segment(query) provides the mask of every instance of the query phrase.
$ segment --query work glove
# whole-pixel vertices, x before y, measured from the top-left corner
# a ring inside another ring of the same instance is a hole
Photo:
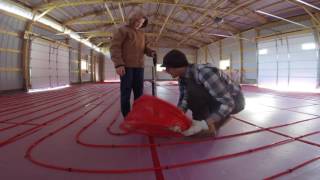
[[[191,136],[196,134],[200,132],[209,130],[209,128],[207,122],[204,120],[196,121],[198,120],[191,120],[192,122],[192,124],[190,128],[180,133],[183,134],[185,136]]]

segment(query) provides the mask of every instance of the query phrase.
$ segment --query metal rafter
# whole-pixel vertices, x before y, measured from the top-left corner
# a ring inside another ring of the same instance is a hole
[[[63,24],[68,24],[79,20],[85,18],[93,16],[99,16],[104,15],[106,14],[105,10],[101,10],[99,11],[89,12],[82,15],[83,16],[78,16],[68,20],[64,21]],[[122,7],[127,7],[135,5],[133,4],[126,4],[126,5]],[[116,8],[109,8],[111,11],[117,9],[118,7]]]
[[[243,7],[251,4],[257,1],[258,0],[248,0],[244,2],[240,4],[239,4],[235,7],[228,11],[226,12],[228,13],[223,14],[223,18],[224,17],[239,10],[239,9]],[[200,32],[206,28],[200,28],[196,30],[190,34],[177,44],[179,45],[184,42],[187,41],[190,36],[194,35],[199,32]],[[233,30],[233,26],[231,26],[225,23],[223,23],[222,26],[230,26],[227,28],[232,28]],[[208,26],[215,24],[212,22],[207,25]],[[212,14],[211,17],[214,17]],[[238,31],[239,33],[239,30]]]
[[[107,3],[104,3],[104,7],[106,8],[107,12],[109,15],[114,25],[116,25],[117,24],[114,18],[110,9],[109,8]]]
[[[175,6],[171,7],[171,9],[162,26],[160,29],[159,33],[156,39],[156,41],[157,43],[161,35],[163,30],[165,29],[163,28],[167,25],[166,24],[168,21],[170,17],[173,13],[176,8],[176,6],[179,2],[181,0],[175,0]]]
[[[263,24],[267,23],[268,21],[269,20],[265,17],[259,14],[258,14],[254,11],[248,8],[247,5],[244,5],[242,8],[243,10],[247,12],[251,15],[258,21]],[[237,2],[230,1],[234,4],[237,5],[239,5],[239,3]]]
[[[174,33],[175,36],[178,37],[176,36],[182,37],[182,38],[186,36],[187,34],[175,31],[171,29],[166,28],[166,31],[170,33]],[[197,37],[192,37],[190,38],[196,41],[201,43],[202,44],[206,44],[208,43],[204,41],[196,38]],[[155,26],[159,26],[161,25],[157,25]],[[166,34],[168,33],[163,33]]]
[[[120,2],[119,1],[118,5],[121,16],[123,22],[125,23],[125,19],[123,10]]]
[[[221,28],[226,30],[231,31],[235,33],[238,33],[239,31],[240,30],[235,27],[226,22],[225,22],[219,26],[221,27]],[[212,12],[217,12],[217,14],[213,14],[211,13],[210,13],[206,16],[210,18],[215,18],[218,13],[219,14],[222,14],[219,12],[223,12],[219,10],[215,10]],[[196,12],[202,14],[203,12],[198,10],[192,9],[188,9],[191,11]],[[206,25],[207,27],[211,27],[213,26],[210,26],[214,24],[212,23]],[[218,27],[213,27],[216,28]],[[225,12],[224,13],[225,15]]]
[[[77,21],[70,23],[65,24],[68,25],[78,25],[82,24],[80,25],[97,24],[113,24],[122,22],[122,20],[120,19],[116,19],[112,20],[85,20]]]
[[[205,18],[211,13],[214,12],[212,13],[217,14],[217,11],[216,11],[219,6],[228,1],[229,0],[221,0],[219,1],[215,3],[214,2],[214,7],[213,11],[212,9],[209,9],[205,10],[199,18],[193,22],[193,25],[195,25],[200,22]],[[209,2],[211,3],[207,3],[207,6],[206,4],[205,8],[209,8],[212,4],[213,6],[213,2]]]
[[[119,2],[119,0],[80,0],[72,2],[66,2],[62,0],[57,0],[52,2],[43,4],[40,5],[35,7],[35,10],[42,10],[47,9],[52,7],[57,8],[59,8],[71,6],[77,6],[95,4],[99,4],[107,2]],[[175,1],[171,0],[124,0],[121,2],[126,3],[149,3],[158,4],[176,5]],[[204,8],[191,5],[187,4],[180,4],[177,6],[183,7],[197,9],[201,10],[205,10]]]
[[[192,17],[191,13],[188,9],[187,12],[189,16],[189,18],[190,16],[193,23],[192,25],[196,24],[196,22],[195,24],[196,20],[192,18]],[[209,42],[213,42],[214,41],[210,38],[212,37],[207,36],[207,38],[211,41]],[[200,35],[202,38],[205,38],[201,32]],[[209,43],[204,43],[207,44]],[[222,0],[224,1],[226,0]],[[208,6],[207,5],[207,7],[208,7]]]
[[[296,5],[300,7],[305,10],[306,13],[313,19],[316,24],[320,25],[320,20],[318,19],[317,19],[316,15],[315,15],[310,11],[310,7],[309,7],[302,3],[296,1],[290,0],[286,0],[290,3]]]
[[[79,0],[72,2],[66,2],[62,0],[57,0],[52,2],[39,5],[33,8],[36,10],[45,10],[53,7],[54,8],[60,8],[72,6],[78,6],[94,4],[111,3],[113,2],[118,4],[119,0]],[[176,7],[191,9],[203,12],[204,11],[208,10],[208,9],[190,4],[181,3],[177,4],[173,1],[177,1],[175,0],[122,0],[122,3],[131,4],[139,4],[143,3],[158,4],[165,5],[178,6]],[[224,11],[216,11],[222,14],[224,14]]]

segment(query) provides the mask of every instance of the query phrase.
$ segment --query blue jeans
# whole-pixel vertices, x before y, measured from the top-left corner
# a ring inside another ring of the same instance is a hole
[[[132,89],[133,90],[134,96],[134,100],[135,100],[140,97],[143,93],[144,70],[143,68],[142,68],[125,68],[126,73],[120,78],[121,82],[120,81],[121,99],[121,111],[124,118],[130,111],[131,107],[130,103],[131,93]]]

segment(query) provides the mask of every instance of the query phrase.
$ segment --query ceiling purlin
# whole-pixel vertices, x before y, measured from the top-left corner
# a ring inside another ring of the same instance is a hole
[[[167,27],[166,26],[166,31],[169,32],[173,33],[177,36],[182,38],[187,34],[179,32],[171,29]],[[189,37],[192,39],[196,41],[202,43],[200,44],[204,44],[208,43],[195,37]],[[159,26],[161,25],[157,25],[155,26]]]
[[[222,18],[223,17],[225,17],[230,14],[237,11],[241,8],[245,6],[249,5],[257,1],[258,0],[248,0],[238,5],[227,12],[228,13],[223,14]],[[179,45],[184,42],[187,41],[190,36],[195,35],[195,34],[200,32],[205,29],[205,25],[204,27],[198,29],[191,33],[181,41],[177,44]],[[231,27],[233,26],[227,25],[225,22],[221,25],[223,26],[227,26]],[[214,24],[213,20],[212,22],[211,22],[206,26],[210,26]],[[213,15],[210,12],[210,16],[213,18],[217,16]],[[240,32],[239,30],[238,32]]]
[[[307,6],[301,3],[299,3],[295,1],[291,0],[286,0],[290,3],[296,5],[302,8],[311,18],[316,24],[320,25],[320,19],[317,18],[315,13],[314,15],[311,11],[310,7]]]
[[[187,12],[189,16],[190,17],[191,17],[193,27],[195,25],[197,25],[197,21],[196,23],[197,19],[194,19],[191,14],[190,10],[187,10]],[[200,36],[205,39],[209,39],[209,44],[210,43],[214,40],[210,39],[213,38],[208,36],[206,37],[201,33],[200,32]],[[201,45],[206,44],[204,45],[208,44],[208,42],[206,42]],[[226,0],[222,0],[224,1]]]
[[[265,17],[257,13],[249,8],[248,9],[248,5],[244,6],[241,9],[245,12],[246,12],[253,17],[255,18],[253,19],[255,19],[261,23],[264,24],[268,22],[268,19]],[[233,0],[234,1],[229,1],[232,3],[238,6],[239,4],[238,2]]]
[[[68,24],[79,20],[85,18],[93,16],[93,17],[98,16],[104,15],[106,14],[106,10],[103,9],[103,10],[91,12],[88,12],[84,14],[81,16],[77,16],[71,19],[69,19],[63,22],[63,24]],[[133,4],[127,4],[122,7],[127,7],[135,5]],[[117,7],[115,8],[110,8],[110,10],[114,10],[119,8]]]
[[[72,2],[66,2],[62,0],[58,0],[47,3],[41,4],[35,7],[35,10],[42,10],[52,8],[50,7],[59,8],[71,6],[78,6],[85,5],[106,3],[115,2],[119,2],[119,0],[79,0]],[[162,4],[173,5],[173,6],[177,4],[175,3],[177,0],[134,0],[122,0],[123,3],[151,3],[158,4],[158,3]],[[196,8],[194,9],[204,10],[203,8],[194,6],[187,4],[179,4],[178,6],[183,7]]]
[[[180,3],[178,2],[181,0],[175,0],[175,6],[172,6],[170,11],[168,15],[163,23],[162,27],[161,27],[158,35],[156,39],[156,42],[158,42],[159,38],[160,38],[163,31],[166,25],[166,24],[170,18],[171,14],[172,15],[176,8],[176,5]]]

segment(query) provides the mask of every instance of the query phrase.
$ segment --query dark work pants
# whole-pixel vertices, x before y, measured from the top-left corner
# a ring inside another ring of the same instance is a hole
[[[124,117],[130,112],[131,106],[130,104],[131,92],[133,89],[134,96],[134,100],[135,100],[140,97],[143,93],[144,68],[125,68],[126,72],[125,75],[120,78],[121,82],[120,81],[121,101],[121,111]]]

